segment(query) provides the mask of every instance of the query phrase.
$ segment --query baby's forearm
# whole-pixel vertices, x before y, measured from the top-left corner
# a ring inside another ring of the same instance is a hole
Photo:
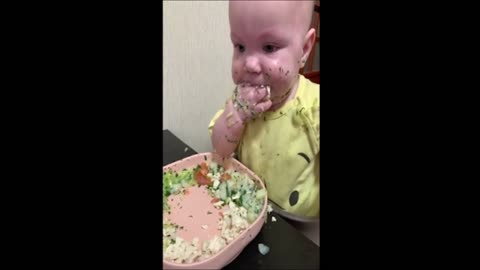
[[[229,100],[225,106],[224,112],[222,114],[218,119],[215,124],[212,131],[212,143],[216,153],[220,154],[221,156],[226,157],[230,156],[236,148],[241,138],[244,128],[244,124],[235,108],[234,108],[231,100]]]

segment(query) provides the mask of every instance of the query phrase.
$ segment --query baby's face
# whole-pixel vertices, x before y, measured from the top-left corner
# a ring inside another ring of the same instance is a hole
[[[230,1],[229,11],[231,38],[234,48],[232,67],[232,77],[235,84],[248,83],[255,85],[270,85],[272,99],[279,98],[288,92],[290,88],[296,87],[299,70],[301,66],[302,51],[306,30],[300,20],[305,20],[299,16],[293,16],[296,2],[250,1]]]

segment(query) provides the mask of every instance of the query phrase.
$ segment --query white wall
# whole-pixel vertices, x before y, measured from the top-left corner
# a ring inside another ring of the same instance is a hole
[[[232,92],[234,86],[231,76],[231,61],[233,50],[229,37],[228,6],[228,1],[163,1],[163,128],[171,131],[198,152],[212,151],[211,141],[208,132],[208,125],[215,112],[222,107],[225,101]]]

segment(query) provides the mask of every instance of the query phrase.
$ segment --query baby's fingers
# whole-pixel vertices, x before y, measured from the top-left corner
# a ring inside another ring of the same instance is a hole
[[[270,99],[270,90],[268,86],[262,86],[264,87],[259,87],[255,89],[254,94],[254,100],[258,102],[263,101]]]
[[[272,104],[271,100],[267,100],[262,102],[261,102],[255,105],[254,107],[254,111],[257,113],[262,113],[269,110],[272,105]]]
[[[241,99],[251,104],[255,104],[266,99],[269,99],[269,89],[266,88],[268,87],[262,86],[258,86],[256,87],[240,87],[239,96],[240,94]]]

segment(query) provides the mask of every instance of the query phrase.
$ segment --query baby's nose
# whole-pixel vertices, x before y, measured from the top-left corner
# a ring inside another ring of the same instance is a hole
[[[254,73],[260,73],[261,69],[260,64],[258,60],[258,58],[254,57],[250,56],[252,57],[247,57],[246,61],[245,62],[245,69],[247,72]]]

